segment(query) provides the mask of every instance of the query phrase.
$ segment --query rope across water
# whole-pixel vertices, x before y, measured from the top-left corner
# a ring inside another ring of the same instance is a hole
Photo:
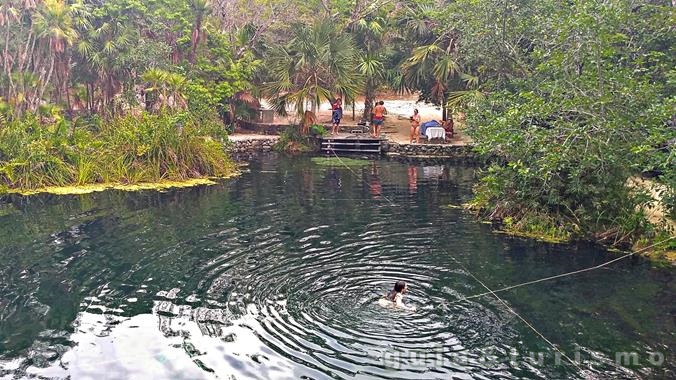
[[[572,359],[560,349],[529,322],[519,314],[500,297],[495,293],[507,291],[525,286],[570,276],[599,269],[647,250],[658,245],[663,244],[675,238],[673,235],[672,237],[637,251],[631,252],[622,256],[595,266],[547,277],[510,286],[495,290],[490,288],[470,271],[454,257],[449,254],[450,258],[487,291],[451,302],[451,304],[459,303],[488,295],[494,296],[507,310],[518,318],[528,327],[563,357],[573,366],[586,378],[590,376],[587,370],[581,368],[579,364]],[[346,165],[336,153],[332,151],[334,155],[342,165],[350,171],[356,178],[361,179],[348,165]],[[390,199],[382,195],[391,205],[396,205]]]

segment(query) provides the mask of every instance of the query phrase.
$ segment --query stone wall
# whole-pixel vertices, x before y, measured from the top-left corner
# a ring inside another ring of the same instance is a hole
[[[474,159],[476,154],[472,151],[472,146],[466,145],[434,144],[402,144],[393,142],[383,143],[383,152],[388,155],[399,156],[424,157],[446,157],[453,158]]]
[[[239,121],[238,126],[241,130],[247,133],[251,133],[265,135],[278,135],[287,128],[289,127],[289,124],[269,123],[259,123],[244,121]]]
[[[237,154],[257,152],[270,152],[279,139],[279,136],[266,136],[268,137],[246,138],[239,138],[237,139],[231,138],[231,144],[228,149],[229,152],[233,154]]]
[[[472,146],[466,145],[434,144],[402,144],[389,141],[383,143],[382,150],[384,154],[392,156],[442,158],[452,158],[467,159],[471,160],[476,158],[475,154],[472,150]],[[245,135],[235,135],[231,137],[231,144],[228,149],[231,154],[238,155],[261,152],[268,152],[272,151],[274,146],[279,140],[279,136],[270,135],[266,136],[258,135],[254,137],[248,137]],[[315,148],[319,151],[319,143]]]

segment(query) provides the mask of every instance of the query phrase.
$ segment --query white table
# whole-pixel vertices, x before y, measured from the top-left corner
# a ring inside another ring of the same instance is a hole
[[[425,136],[426,135],[428,139],[440,138],[445,140],[445,129],[441,127],[428,127],[425,132]]]

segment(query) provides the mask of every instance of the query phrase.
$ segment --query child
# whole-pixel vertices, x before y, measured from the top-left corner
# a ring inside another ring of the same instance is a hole
[[[393,288],[384,298],[379,300],[379,304],[382,306],[388,306],[390,305],[403,308],[411,311],[415,311],[415,307],[405,305],[403,302],[403,295],[408,289],[406,282],[400,280],[395,283]]]

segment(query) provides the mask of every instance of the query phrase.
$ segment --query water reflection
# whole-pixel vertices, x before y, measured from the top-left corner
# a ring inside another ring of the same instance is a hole
[[[489,296],[460,304],[455,301],[484,290],[450,259],[451,255],[494,288],[598,264],[609,256],[591,247],[556,247],[496,236],[460,210],[444,207],[469,200],[474,168],[455,164],[375,161],[354,171],[316,166],[307,160],[272,157],[252,163],[249,173],[216,187],[135,194],[111,192],[75,197],[14,198],[0,206],[0,379],[27,376],[87,378],[314,378],[569,378],[581,375],[568,365],[554,363],[552,349]],[[655,270],[639,260],[623,262],[605,271],[503,293],[508,302],[566,352],[599,359],[592,372],[598,378],[662,377],[673,369],[674,321],[670,316],[674,287],[670,270]],[[417,307],[417,313],[380,308],[375,301],[400,278],[412,286],[407,301]],[[637,366],[618,366],[614,361],[615,351],[636,351],[642,355]],[[513,359],[511,353],[543,353],[542,363]],[[656,367],[646,361],[646,353],[660,351],[669,359]]]

